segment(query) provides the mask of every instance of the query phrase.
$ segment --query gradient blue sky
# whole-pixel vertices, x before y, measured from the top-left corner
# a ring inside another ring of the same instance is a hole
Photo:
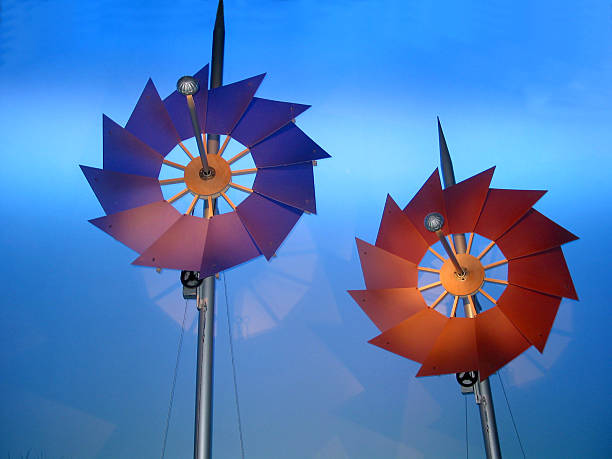
[[[233,327],[246,458],[459,458],[466,450],[464,401],[452,376],[416,379],[417,364],[366,344],[378,331],[344,291],[364,287],[353,237],[373,242],[387,192],[403,206],[438,164],[436,114],[442,121],[459,181],[496,164],[493,187],[550,190],[535,207],[582,238],[564,249],[581,302],[564,300],[543,356],[532,349],[500,371],[528,458],[611,457],[609,287],[611,204],[612,9],[609,2],[397,1],[226,1],[225,83],[268,72],[258,96],[313,105],[297,124],[333,156],[316,167],[318,215],[304,216],[270,263],[261,258],[226,272],[217,286],[214,446],[216,458],[240,457],[229,354],[227,310]],[[149,76],[165,97],[181,75],[193,73],[209,61],[216,1],[4,1],[0,13],[0,188],[2,192],[0,346],[0,455],[44,452],[46,458],[146,458],[159,456],[183,309],[177,273],[130,266],[135,254],[88,223],[103,212],[77,165],[102,166],[102,112],[124,125]],[[191,456],[195,367],[195,306],[190,303],[166,458],[185,458]],[[521,456],[498,378],[491,378],[504,457]],[[469,457],[483,455],[476,404],[468,398]]]

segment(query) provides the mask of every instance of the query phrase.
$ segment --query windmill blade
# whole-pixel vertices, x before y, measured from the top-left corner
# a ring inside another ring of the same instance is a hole
[[[161,236],[181,215],[173,206],[165,201],[159,201],[142,206],[126,210],[103,217],[90,220],[90,222],[128,247],[140,253],[142,252]]]
[[[496,242],[503,254],[509,259],[516,258],[544,251],[578,239],[578,237],[563,228],[534,209],[531,209],[525,216],[501,237]]]
[[[516,259],[510,260],[508,264],[508,282],[512,284],[552,295],[574,299],[578,299],[567,265],[560,247],[544,252]]]
[[[283,204],[269,199],[256,193],[252,193],[236,207],[236,211],[244,225],[260,250],[268,260],[273,256],[278,248],[295,225],[303,213],[301,210]]]
[[[389,194],[387,197],[375,245],[385,250],[403,258],[413,263],[418,264],[421,260],[428,249],[428,245],[407,216],[399,207]]]
[[[158,179],[139,175],[127,174],[110,170],[104,170],[81,165],[81,169],[104,210],[107,215],[122,211],[154,202],[163,200],[163,196],[161,190]]]
[[[131,264],[149,266],[163,268],[196,271],[200,269],[209,222],[208,219],[183,214],[179,219],[136,259]]]
[[[546,192],[541,190],[521,190],[499,189],[489,189],[484,206],[477,224],[474,230],[477,233],[491,240],[496,240],[503,234],[523,216],[527,213],[530,209]]]
[[[474,230],[484,204],[495,167],[493,167],[474,176],[447,188],[443,192],[445,203],[445,207],[448,219],[448,233],[468,233]]]
[[[108,170],[157,178],[159,174],[163,161],[163,157],[155,150],[143,142],[133,134],[116,123],[111,119],[103,114],[103,166],[104,170]]]
[[[427,308],[425,301],[417,288],[394,288],[390,289],[364,290],[353,290],[348,292],[355,301],[378,328],[382,331],[388,330],[408,318]]]
[[[440,332],[418,373],[417,377],[472,371],[478,369],[478,351],[476,339],[475,321],[471,318],[455,317],[449,320]]]
[[[163,102],[172,120],[174,126],[181,140],[185,140],[194,136],[192,124],[186,97],[175,89]],[[208,95],[208,87],[209,65],[206,65],[193,76],[198,81],[200,89],[193,97],[201,132],[205,132]]]
[[[165,106],[158,93],[151,79],[149,79],[126,125],[126,129],[135,135],[141,140],[163,156],[165,156],[177,145],[180,139]]]
[[[415,264],[382,249],[356,238],[357,246],[365,282],[367,289],[409,288],[413,287],[417,287],[418,279],[418,272]]]
[[[236,212],[232,212],[224,214],[216,215],[210,219],[200,270],[199,268],[201,278],[207,277],[256,257],[261,254]]]
[[[561,297],[541,293],[510,284],[506,288],[497,302],[498,309],[508,318],[527,340],[541,352],[543,351],[553,324],[561,301]]]
[[[481,380],[485,379],[515,358],[530,347],[530,343],[521,333],[517,328],[504,314],[499,308],[492,308],[477,315],[475,319],[476,325],[475,329],[478,352],[478,367],[479,375]]]
[[[429,232],[424,226],[424,222],[425,216],[432,212],[439,212],[447,221],[447,216],[445,208],[444,198],[440,182],[439,172],[437,168],[413,198],[403,210],[419,233],[428,244],[434,244],[438,239],[435,233]],[[442,229],[446,234],[449,225],[445,224]]]
[[[289,123],[257,144],[250,147],[251,154],[255,163],[256,167],[260,168],[294,164],[304,162],[331,157],[322,148],[311,139],[299,128],[293,123]]]
[[[231,136],[241,143],[249,147],[264,139],[278,130],[294,119],[310,107],[309,105],[297,104],[265,99],[254,97],[240,120],[231,132]]]
[[[449,319],[436,311],[429,308],[427,308],[387,330],[369,341],[369,343],[409,359],[419,362],[423,362],[429,353],[437,337],[448,323]]]
[[[255,93],[266,74],[262,74],[229,85],[223,86],[210,90],[208,94],[208,98],[206,122],[206,132],[214,134],[229,134],[237,124],[252,100]]]
[[[281,166],[269,168],[258,169],[253,185],[253,189],[262,195],[290,206],[312,213],[316,213],[316,207],[314,186],[313,167],[311,163],[303,163],[287,166]]]

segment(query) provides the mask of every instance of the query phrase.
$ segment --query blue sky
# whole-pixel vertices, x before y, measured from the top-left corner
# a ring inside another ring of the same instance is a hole
[[[608,283],[611,174],[612,28],[610,2],[568,2],[262,1],[226,1],[225,83],[268,72],[257,96],[313,105],[296,123],[333,156],[315,168],[318,214],[303,217],[270,263],[261,258],[225,272],[217,285],[214,445],[216,457],[240,457],[226,313],[232,325],[246,454],[250,458],[332,458],[459,457],[466,449],[464,400],[452,376],[415,379],[417,364],[366,344],[378,331],[344,291],[364,287],[353,237],[374,241],[387,192],[404,206],[438,164],[436,116],[440,115],[459,181],[496,164],[492,187],[550,190],[535,207],[582,239],[563,248],[581,302],[564,300],[543,356],[532,349],[500,371],[527,457],[609,457],[611,453]],[[159,456],[183,311],[177,273],[131,266],[135,254],[86,222],[103,213],[77,164],[102,167],[102,112],[124,126],[149,76],[165,97],[181,75],[193,73],[209,61],[215,1],[144,2],[6,1],[2,3],[0,30],[0,182],[4,223],[0,231],[2,299],[0,303],[0,454],[23,455],[29,450],[49,457],[135,458]],[[189,457],[192,448],[195,365],[195,306],[190,302],[166,457]],[[502,449],[507,458],[521,455],[497,375],[492,378]],[[469,455],[483,454],[476,404],[467,399]]]

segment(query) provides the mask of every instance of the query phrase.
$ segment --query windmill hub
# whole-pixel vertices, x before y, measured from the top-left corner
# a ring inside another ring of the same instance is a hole
[[[184,180],[187,187],[192,193],[205,197],[209,196],[213,198],[217,197],[228,188],[232,176],[229,164],[221,156],[214,154],[208,154],[207,159],[209,167],[208,173],[203,169],[201,158],[198,156],[191,160],[184,170]]]
[[[482,287],[485,276],[485,271],[481,262],[474,256],[467,254],[457,254],[456,258],[463,269],[463,273],[457,273],[455,268],[451,260],[447,259],[441,268],[440,273],[440,279],[444,288],[451,294],[457,296],[465,296],[474,294]]]

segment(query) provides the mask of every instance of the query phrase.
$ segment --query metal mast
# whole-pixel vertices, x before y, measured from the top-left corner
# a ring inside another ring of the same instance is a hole
[[[474,393],[476,402],[479,406],[481,424],[486,453],[488,459],[501,459],[501,454],[491,390],[488,378],[483,381],[479,378],[474,387]],[[438,127],[441,170],[445,189],[456,183],[452,162],[442,129],[439,118],[437,119]],[[471,309],[470,300],[466,297],[463,298],[464,306],[466,317],[474,317],[474,313],[482,310],[475,295],[471,297],[476,310]],[[464,234],[453,234],[453,240],[457,253],[466,253],[467,247],[466,239]]]
[[[203,283],[197,289],[197,305],[199,313],[198,330],[195,420],[194,453],[194,459],[210,459],[212,448],[213,361],[214,355],[213,350],[215,290],[215,277],[211,276],[204,279]],[[223,1],[219,0],[213,34],[210,85],[212,89],[222,85],[225,31]],[[219,150],[219,134],[207,134],[207,153],[211,155],[217,154]],[[212,201],[212,206],[205,205],[204,216],[209,219],[214,215],[216,207],[216,199]]]

